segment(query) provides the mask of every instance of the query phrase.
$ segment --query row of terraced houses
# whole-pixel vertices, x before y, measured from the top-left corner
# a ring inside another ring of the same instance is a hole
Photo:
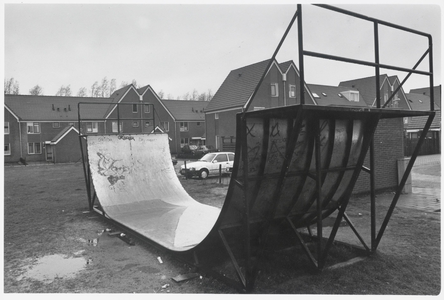
[[[81,157],[79,133],[95,134],[144,133],[159,131],[169,134],[171,154],[179,154],[184,145],[204,145],[217,150],[233,150],[236,139],[235,132],[235,115],[245,110],[246,104],[255,90],[263,74],[266,73],[248,110],[255,110],[299,104],[300,90],[304,91],[305,103],[310,105],[376,107],[375,77],[360,78],[341,82],[336,86],[305,84],[301,87],[299,83],[299,73],[293,61],[282,62],[267,60],[233,70],[231,70],[210,102],[161,99],[150,85],[140,88],[129,85],[116,91],[108,98],[13,95],[5,95],[4,159],[6,163],[16,163],[21,159],[30,162],[45,162],[58,163],[79,161]],[[375,147],[379,155],[377,161],[377,184],[383,187],[396,185],[397,175],[397,160],[411,154],[411,144],[418,138],[425,121],[423,117],[383,120],[377,130],[375,137]],[[401,88],[396,94],[389,106],[396,109],[417,110],[429,110],[430,97],[428,88],[412,90],[407,94]],[[440,112],[441,86],[434,87],[436,116],[421,154],[440,153]],[[384,104],[401,83],[396,76],[381,75],[379,79],[381,100]],[[77,122],[80,108],[81,122]],[[358,189],[365,190],[365,183],[360,189],[358,181]],[[117,108],[116,103],[122,104]]]

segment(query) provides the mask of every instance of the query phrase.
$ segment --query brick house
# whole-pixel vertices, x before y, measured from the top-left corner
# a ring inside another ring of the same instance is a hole
[[[358,90],[369,107],[376,107],[376,93],[375,89],[376,83],[376,79],[375,75],[370,77],[362,78],[339,82],[339,86],[348,87],[354,88]],[[379,76],[380,89],[381,101],[381,107],[386,102],[393,93],[399,86],[400,82],[397,76],[389,76],[384,74]],[[392,102],[386,107],[390,108],[405,109],[411,110],[411,107],[404,92],[402,88],[394,95]]]
[[[435,93],[435,105],[434,107],[436,114],[419,153],[419,155],[425,155],[441,153],[440,149],[441,133],[441,121],[440,98],[440,93]],[[419,137],[426,122],[427,118],[423,117],[409,117],[404,119],[404,125],[405,137],[404,141],[405,147],[405,155],[410,156],[413,152],[413,148],[416,144]],[[406,95],[413,110],[430,110],[430,97],[425,92],[421,93],[420,90],[415,90],[416,94],[411,92]],[[437,91],[436,86],[434,91]]]
[[[207,144],[212,145],[222,150],[233,149],[235,141],[235,115],[243,110],[245,105],[251,96],[267,66],[268,60],[231,71],[208,105],[205,111],[207,139]],[[398,160],[404,159],[404,137],[403,119],[382,119],[375,133],[374,142],[376,154],[375,170],[376,176],[376,186],[378,190],[392,189],[398,185]],[[312,84],[304,84],[306,104],[313,105],[324,105],[370,107],[376,107],[375,77],[364,78],[341,82],[338,86],[331,86]],[[295,64],[291,61],[280,64],[274,61],[259,89],[257,96],[250,106],[250,110],[298,104],[299,88],[299,74]],[[395,76],[380,75],[380,93],[384,104],[400,84],[399,79]],[[402,87],[396,94],[389,108],[412,110]],[[354,193],[364,193],[370,190],[369,175],[362,171],[355,186]],[[364,165],[369,165],[369,158],[367,157]]]
[[[170,148],[172,153],[179,153],[184,145],[195,144],[205,144],[205,120],[203,110],[209,102],[201,101],[169,100],[160,99],[150,85],[137,89],[132,85],[130,85],[114,92],[111,96],[113,103],[131,103],[137,102],[141,105],[121,105],[119,113],[121,118],[133,118],[130,120],[123,120],[120,125],[123,132],[142,132],[147,133],[151,132],[156,128],[160,128],[163,132],[168,133],[170,140]],[[117,111],[116,106],[112,106],[106,116],[107,131],[117,133]]]
[[[184,144],[205,144],[204,108],[209,102],[199,101],[161,100],[149,85],[137,90],[133,85],[129,85],[114,92],[109,98],[75,97],[19,95],[5,95],[4,112],[5,117],[4,132],[4,158],[6,163],[16,163],[22,158],[29,162],[73,162],[81,160],[81,154],[78,137],[79,132],[85,134],[151,133],[156,127],[169,134],[172,153],[178,153]],[[78,124],[79,102],[80,106],[81,124]],[[123,103],[117,107],[116,103]]]
[[[299,73],[293,61],[288,61],[281,64],[274,60],[267,71],[266,69],[269,64],[270,60],[266,60],[237,69],[231,71],[226,78],[208,105],[205,110],[205,117],[207,145],[217,149],[230,151],[234,150],[236,126],[236,114],[245,110],[245,105],[251,97],[257,85],[265,71],[266,75],[252,103],[248,109],[248,111],[275,107],[293,105],[300,103],[299,94],[300,94]],[[317,104],[304,84],[305,100],[306,104]]]
[[[104,101],[104,98],[73,97],[43,96],[19,95],[5,95],[4,112],[4,160],[6,163],[13,162],[17,162],[22,158],[29,162],[72,162],[79,161],[81,158],[78,136],[78,108],[77,104],[80,102],[97,102]],[[104,109],[93,105],[92,109],[86,115],[91,121],[83,124],[85,130],[103,130],[103,121],[92,121],[98,115],[103,115]]]

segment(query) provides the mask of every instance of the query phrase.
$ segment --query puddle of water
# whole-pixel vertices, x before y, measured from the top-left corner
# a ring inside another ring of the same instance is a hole
[[[87,263],[84,257],[70,257],[57,254],[42,257],[38,259],[35,265],[29,267],[29,269],[23,275],[18,277],[17,280],[21,280],[24,276],[30,278],[48,283],[53,281],[57,278],[73,278],[77,275],[75,274],[83,269],[84,269]]]

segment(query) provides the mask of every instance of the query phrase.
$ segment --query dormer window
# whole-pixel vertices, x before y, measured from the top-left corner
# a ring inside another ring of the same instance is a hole
[[[272,83],[271,86],[271,97],[278,97],[278,84],[276,83]]]
[[[359,102],[359,91],[345,91],[341,93],[341,94],[351,102]]]

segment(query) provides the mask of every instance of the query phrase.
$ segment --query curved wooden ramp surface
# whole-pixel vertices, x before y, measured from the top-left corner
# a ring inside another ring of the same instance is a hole
[[[152,134],[151,135],[97,136],[88,136],[88,156],[94,187],[102,208],[108,217],[131,229],[170,250],[177,251],[185,251],[198,245],[208,234],[219,216],[220,210],[211,206],[200,204],[189,196],[180,183],[172,164],[167,134]]]

